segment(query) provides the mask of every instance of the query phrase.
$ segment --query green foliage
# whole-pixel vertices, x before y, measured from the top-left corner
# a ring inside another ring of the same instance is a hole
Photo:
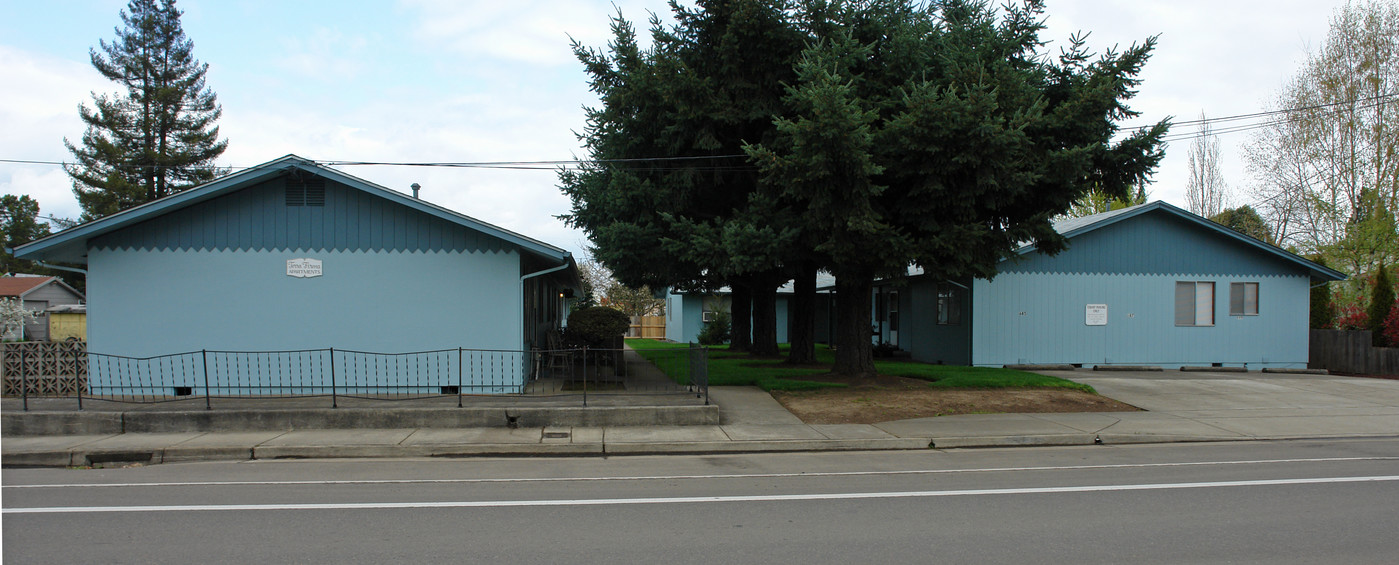
[[[915,263],[933,278],[993,277],[1000,262],[1029,240],[1051,255],[1066,245],[1050,223],[1094,190],[1112,199],[1124,199],[1159,163],[1166,122],[1119,137],[1118,121],[1138,115],[1127,107],[1155,39],[1094,58],[1079,36],[1056,59],[1042,52],[1043,2],[1008,3],[998,11],[986,3],[954,0],[924,4],[890,0],[825,5],[820,13],[810,13],[812,38],[796,67],[797,79],[788,89],[775,140],[751,144],[746,150],[763,172],[762,196],[800,213],[796,225],[813,239],[813,252],[853,300],[861,301],[871,279],[899,275]],[[866,319],[843,315],[837,371],[855,374],[869,370]]]
[[[18,196],[7,194],[0,198],[0,245],[9,249],[28,243],[49,235],[50,229],[48,224],[39,222],[37,217],[40,210],[38,203],[27,195]],[[11,254],[7,253],[0,259],[3,263],[0,273],[23,273],[44,274],[34,262],[15,259]]]
[[[1332,329],[1337,316],[1336,308],[1329,282],[1314,285],[1310,290],[1310,321],[1309,328],[1314,329]],[[1313,261],[1323,266],[1327,266],[1323,258],[1314,256]]]
[[[1281,244],[1296,247],[1308,253],[1325,252],[1337,268],[1353,275],[1352,282],[1382,263],[1392,265],[1399,261],[1399,238],[1393,219],[1399,212],[1399,127],[1399,104],[1391,103],[1393,94],[1399,91],[1399,2],[1391,0],[1340,3],[1333,14],[1327,37],[1308,57],[1302,68],[1281,88],[1274,109],[1286,111],[1288,119],[1273,121],[1256,131],[1245,152],[1256,187],[1254,196],[1262,215],[1270,221]],[[1358,294],[1359,283],[1351,282],[1347,293]]]
[[[1008,369],[925,364],[917,362],[876,360],[879,374],[914,378],[929,381],[930,386],[942,388],[1063,388],[1097,394],[1093,387],[1059,378]],[[780,360],[762,360],[731,352],[726,347],[710,347],[709,352],[709,366],[710,384],[714,386],[745,385],[757,386],[766,390],[808,390],[847,386],[843,384],[803,379],[815,376],[812,368],[789,365]],[[669,343],[646,339],[628,340],[628,346],[649,359],[657,359],[667,351],[688,348],[687,344]],[[818,360],[823,363],[833,363],[834,353],[827,346],[817,345]],[[670,364],[657,364],[666,369]]]
[[[1268,225],[1252,206],[1245,205],[1237,208],[1226,209],[1208,219],[1233,230],[1268,244],[1274,244],[1275,240]]]
[[[1113,197],[1097,189],[1090,190],[1088,194],[1074,203],[1065,216],[1077,218],[1148,203],[1149,194],[1144,182],[1138,184],[1135,190],[1126,198],[1119,198]]]
[[[697,339],[700,344],[705,345],[718,345],[726,343],[731,339],[731,315],[727,312],[719,311],[715,312],[714,319],[705,323]]]
[[[854,316],[874,277],[901,274],[914,263],[936,278],[992,277],[999,261],[1029,240],[1050,254],[1065,247],[1050,222],[1092,191],[1123,200],[1159,163],[1165,122],[1119,137],[1118,121],[1136,116],[1127,106],[1154,41],[1095,57],[1078,37],[1057,59],[1040,52],[1044,16],[1042,0],[996,7],[969,0],[917,3],[907,0],[844,2],[733,1],[705,0],[691,10],[672,4],[678,24],[670,28],[652,24],[652,47],[642,48],[630,23],[618,16],[607,52],[573,46],[603,104],[589,111],[583,138],[593,160],[578,171],[562,171],[559,183],[574,205],[564,220],[588,233],[600,259],[626,285],[713,287],[742,278],[760,298],[775,274],[807,261],[838,276],[838,292],[851,293],[837,339],[842,344],[836,370],[857,375],[872,370],[866,317]],[[737,303],[735,330],[743,335],[747,317]],[[730,157],[742,149],[757,171]],[[672,159],[638,165],[628,159]]]
[[[93,107],[80,106],[80,116],[87,127],[79,146],[63,141],[77,162],[65,168],[74,181],[74,191],[84,211],[83,220],[96,219],[182,190],[215,178],[214,160],[225,151],[228,142],[218,140],[216,121],[222,114],[214,93],[204,84],[208,66],[197,61],[192,54],[193,42],[184,35],[174,0],[131,0],[121,16],[124,25],[113,42],[100,41],[101,50],[91,49],[91,63],[100,74],[121,86],[126,92],[114,95],[94,94]]]
[[[573,311],[568,317],[566,336],[570,342],[592,346],[597,346],[610,344],[611,340],[624,335],[630,326],[630,318],[624,313],[608,307],[597,306]]]
[[[1382,347],[1390,345],[1385,335],[1385,324],[1396,301],[1395,284],[1386,265],[1381,265],[1375,279],[1368,310],[1368,327],[1371,331],[1373,346]]]

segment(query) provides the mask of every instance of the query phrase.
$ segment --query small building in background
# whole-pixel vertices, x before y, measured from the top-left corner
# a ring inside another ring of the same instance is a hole
[[[37,313],[36,317],[24,326],[22,334],[15,336],[6,335],[6,339],[14,339],[28,341],[51,341],[49,309],[59,306],[82,305],[85,299],[84,295],[56,277],[28,275],[0,276],[0,299],[8,298],[20,301],[24,308]]]
[[[68,305],[51,306],[46,312],[49,318],[49,341],[86,341],[87,328],[86,319],[86,304]]]

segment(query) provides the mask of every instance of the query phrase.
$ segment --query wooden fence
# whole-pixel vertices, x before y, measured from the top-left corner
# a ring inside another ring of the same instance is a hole
[[[666,339],[665,316],[631,316],[631,325],[626,336],[629,338],[641,338]]]
[[[1309,368],[1326,369],[1332,372],[1369,375],[1399,375],[1399,348],[1377,348],[1372,346],[1371,332],[1367,330],[1310,330]]]
[[[24,396],[27,387],[29,396],[72,396],[80,393],[87,394],[88,376],[88,367],[85,342],[24,342],[0,344],[0,377],[3,381],[3,395],[9,397]]]

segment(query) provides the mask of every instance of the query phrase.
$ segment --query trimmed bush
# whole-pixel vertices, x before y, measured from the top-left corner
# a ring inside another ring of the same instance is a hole
[[[623,336],[629,329],[632,320],[624,313],[608,307],[596,306],[573,311],[568,318],[566,337],[569,342],[577,345],[600,346],[612,346],[615,339]]]
[[[712,345],[721,345],[728,342],[731,336],[731,315],[727,312],[716,312],[713,320],[705,323],[703,328],[697,339],[700,344],[709,346]]]

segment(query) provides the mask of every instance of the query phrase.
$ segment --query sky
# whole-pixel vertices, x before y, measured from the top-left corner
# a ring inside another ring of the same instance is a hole
[[[574,40],[595,48],[607,45],[610,19],[619,12],[644,30],[652,12],[669,19],[664,0],[337,0],[181,0],[183,30],[193,40],[195,57],[209,64],[207,80],[223,108],[219,134],[230,142],[218,164],[241,169],[292,154],[319,161],[430,162],[555,161],[587,156],[576,136],[584,126],[584,108],[598,104],[569,45]],[[1342,0],[1048,0],[1045,38],[1054,54],[1075,31],[1088,32],[1088,46],[1099,52],[1160,36],[1131,107],[1143,114],[1122,124],[1131,127],[1171,117],[1177,122],[1266,111],[1282,87],[1325,40],[1330,17]],[[89,49],[114,38],[126,0],[0,1],[7,16],[0,20],[0,160],[69,161],[64,139],[77,143],[85,131],[77,107],[91,104],[92,93],[117,93],[90,65]],[[405,193],[413,182],[421,184],[423,199],[584,256],[586,236],[555,218],[570,210],[553,171],[432,168],[389,166],[343,166],[341,171]],[[59,165],[0,163],[0,193],[29,195],[39,202],[42,215],[76,219],[80,214],[69,179]],[[1148,190],[1151,198],[1184,207],[1189,141],[1172,142]],[[1249,133],[1220,135],[1221,165],[1234,205],[1247,204],[1249,180],[1241,152]],[[1182,126],[1171,134],[1194,133],[1193,126]]]

